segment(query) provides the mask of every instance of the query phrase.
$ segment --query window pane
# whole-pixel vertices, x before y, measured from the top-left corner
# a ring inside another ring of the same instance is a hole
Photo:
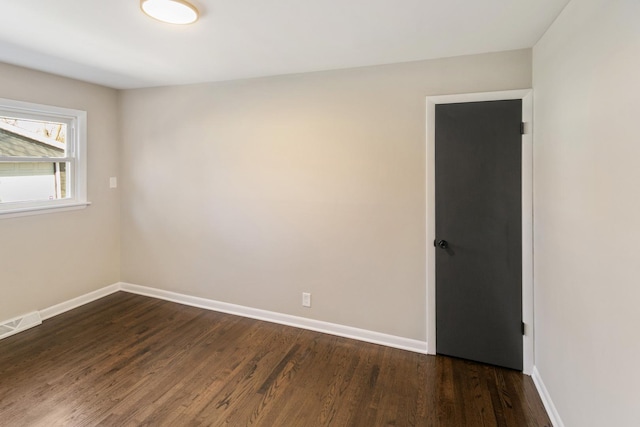
[[[70,180],[68,176],[69,163],[49,162],[13,162],[11,163],[0,163],[0,203],[35,201],[66,199],[70,193],[68,186]]]
[[[87,205],[86,166],[86,147],[87,115],[85,111],[0,98],[0,219],[35,213],[46,213],[58,208],[73,207],[83,207]]]
[[[0,157],[32,157],[45,158],[65,157],[67,142],[67,124],[54,122],[23,119],[5,116],[0,116]]]

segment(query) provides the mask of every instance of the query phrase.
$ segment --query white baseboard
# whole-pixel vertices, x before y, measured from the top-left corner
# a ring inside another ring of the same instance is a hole
[[[119,291],[123,291],[178,303],[214,311],[226,313],[319,332],[386,346],[415,352],[427,355],[427,346],[426,342],[327,322],[290,315],[238,305],[197,297],[154,288],[119,282],[39,311],[5,322],[9,323],[22,318],[29,318],[30,322],[24,322],[20,328],[0,334],[0,339],[39,324],[43,321]],[[38,314],[38,319],[32,318],[31,314]]]
[[[535,366],[533,368],[532,378],[535,385],[545,408],[550,419],[554,427],[565,427],[547,389],[541,377],[539,372]]]
[[[120,284],[114,284],[86,294],[41,310],[26,314],[0,323],[0,339],[6,338],[10,336],[36,326],[40,325],[43,321],[103,297],[116,292],[120,290]]]
[[[427,354],[427,342],[380,333],[322,321],[284,314],[197,297],[190,296],[169,291],[126,283],[118,283],[119,287],[123,291],[178,303],[214,311],[295,327],[357,340],[415,352]]]
[[[120,290],[119,284],[113,284],[70,300],[47,308],[39,311],[43,321],[63,313],[83,305],[99,299],[116,292]]]

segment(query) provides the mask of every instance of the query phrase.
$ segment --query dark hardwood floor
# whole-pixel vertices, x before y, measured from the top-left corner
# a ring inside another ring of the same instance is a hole
[[[530,378],[517,372],[439,356],[428,356],[284,326],[204,310],[126,293],[117,293],[46,321],[40,326],[0,341],[0,426],[172,426],[195,425],[228,426],[518,426],[551,426]]]

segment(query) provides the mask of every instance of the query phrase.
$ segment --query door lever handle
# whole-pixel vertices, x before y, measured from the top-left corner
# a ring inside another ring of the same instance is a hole
[[[436,245],[442,249],[447,249],[448,247],[449,246],[447,241],[445,240],[439,240]]]

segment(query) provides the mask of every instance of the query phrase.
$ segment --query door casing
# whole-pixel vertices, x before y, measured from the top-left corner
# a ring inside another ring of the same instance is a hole
[[[435,259],[436,253],[433,244],[435,237],[435,105],[440,104],[518,99],[522,100],[522,115],[526,130],[522,138],[522,302],[522,314],[525,325],[525,333],[523,337],[523,373],[531,375],[534,362],[533,264],[533,125],[533,89],[518,90],[450,95],[432,96],[426,97],[426,207],[427,259],[426,267],[427,323],[427,354],[436,354],[437,345],[436,338]]]

